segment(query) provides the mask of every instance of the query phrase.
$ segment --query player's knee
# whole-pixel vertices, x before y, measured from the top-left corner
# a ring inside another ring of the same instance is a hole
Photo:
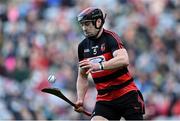
[[[109,120],[101,116],[95,116],[93,117],[92,117],[91,121],[107,121]]]

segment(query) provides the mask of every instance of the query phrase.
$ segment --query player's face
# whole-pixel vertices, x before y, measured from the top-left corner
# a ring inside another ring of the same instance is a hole
[[[86,20],[88,21],[84,21],[80,23],[80,25],[83,31],[85,36],[87,37],[91,37],[96,35],[98,33],[98,29],[96,29],[92,22],[93,21]]]

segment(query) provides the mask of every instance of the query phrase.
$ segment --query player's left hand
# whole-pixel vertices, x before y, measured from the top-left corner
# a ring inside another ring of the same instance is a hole
[[[83,69],[86,69],[86,71],[87,69],[86,74],[88,74],[92,71],[96,71],[101,70],[100,64],[98,63],[91,63],[93,62],[86,60],[81,61],[79,62],[79,66]]]
[[[74,108],[75,111],[78,112],[83,112],[84,110],[83,106],[83,102],[82,101],[78,101],[74,104],[76,105]]]

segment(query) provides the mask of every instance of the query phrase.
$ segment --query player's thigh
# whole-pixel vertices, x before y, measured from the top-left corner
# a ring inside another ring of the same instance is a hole
[[[101,116],[95,116],[90,120],[93,121],[107,121],[109,120]]]
[[[143,115],[142,114],[138,114],[134,113],[134,114],[127,115],[124,117],[126,121],[127,120],[143,120]]]
[[[125,108],[125,113],[124,111],[123,117],[127,120],[143,120],[143,114],[145,114],[144,101],[142,95],[139,91],[135,91],[131,93],[131,98],[130,98],[126,101],[127,103],[124,108]]]
[[[107,101],[103,102],[105,101],[99,101],[101,102],[96,102],[96,103],[93,113],[92,118],[96,119],[99,118],[103,117],[104,119],[111,120],[120,120],[121,117],[117,111],[116,109],[111,106],[111,102],[105,102]]]

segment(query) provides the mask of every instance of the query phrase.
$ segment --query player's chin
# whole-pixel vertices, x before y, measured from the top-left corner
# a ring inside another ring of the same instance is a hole
[[[93,34],[85,32],[84,31],[84,35],[87,37],[92,37],[93,35]]]

